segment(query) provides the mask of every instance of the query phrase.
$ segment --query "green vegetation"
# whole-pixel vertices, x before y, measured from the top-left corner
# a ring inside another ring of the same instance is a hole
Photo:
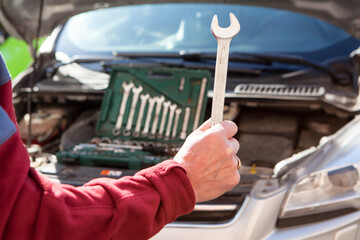
[[[4,58],[11,75],[13,80],[21,71],[25,70],[31,63],[32,59],[27,43],[25,41],[17,39],[13,37],[8,37],[4,43],[0,45],[0,51],[2,54]]]

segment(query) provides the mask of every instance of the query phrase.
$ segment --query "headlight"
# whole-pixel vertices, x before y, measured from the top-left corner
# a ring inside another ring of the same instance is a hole
[[[292,218],[315,215],[333,211],[355,209],[360,209],[360,189],[359,170],[360,168],[358,164],[353,164],[351,165],[343,166],[338,168],[325,170],[313,173],[296,182],[290,190],[285,201],[280,215],[280,219]]]

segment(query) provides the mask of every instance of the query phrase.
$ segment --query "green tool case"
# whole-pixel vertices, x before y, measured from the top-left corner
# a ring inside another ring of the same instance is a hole
[[[187,136],[203,122],[207,103],[207,94],[211,75],[209,71],[203,70],[192,70],[176,68],[156,67],[115,67],[112,71],[108,87],[103,98],[100,115],[96,127],[97,140],[91,140],[87,143],[79,144],[70,149],[56,153],[58,161],[64,163],[75,163],[83,165],[123,167],[133,169],[140,169],[155,164],[171,157],[175,150],[181,146]]]

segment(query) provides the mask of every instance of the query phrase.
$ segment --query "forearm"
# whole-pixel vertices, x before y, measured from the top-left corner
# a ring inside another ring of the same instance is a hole
[[[34,180],[41,183],[45,181],[41,209],[37,219],[38,223],[35,235],[38,239],[67,239],[76,237],[78,239],[108,239],[112,237],[116,239],[147,239],[156,233],[166,224],[175,220],[178,216],[192,211],[195,201],[193,191],[184,171],[178,164],[172,161],[168,161],[150,169],[143,170],[133,177],[127,177],[119,180],[103,179],[94,180],[82,187],[77,188],[65,185],[55,185],[48,183],[46,178],[34,172]]]

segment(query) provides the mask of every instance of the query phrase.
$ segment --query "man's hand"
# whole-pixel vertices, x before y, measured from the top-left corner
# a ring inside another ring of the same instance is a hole
[[[239,144],[237,140],[233,138],[237,131],[237,127],[235,123],[228,121],[224,121],[217,124],[210,128],[210,120],[208,120],[199,127],[199,128],[189,135],[184,144],[176,155],[174,160],[181,164],[187,171],[188,176],[195,192],[196,203],[213,199],[230,190],[240,181],[240,175],[237,168],[238,164],[238,158],[236,155],[239,149]]]

